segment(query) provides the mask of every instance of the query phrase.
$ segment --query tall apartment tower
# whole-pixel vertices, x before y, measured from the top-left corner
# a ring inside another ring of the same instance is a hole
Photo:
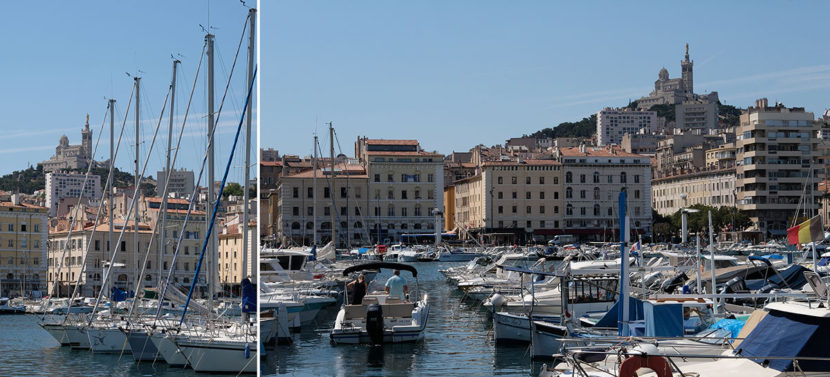
[[[761,233],[761,238],[781,237],[786,235],[787,228],[792,226],[794,218],[809,217],[817,214],[816,191],[824,167],[819,162],[819,140],[817,136],[819,126],[814,120],[814,114],[798,107],[788,108],[779,103],[769,108],[766,97],[756,101],[756,106],[748,108],[740,117],[740,124],[736,131],[736,192],[738,208],[748,214]]]

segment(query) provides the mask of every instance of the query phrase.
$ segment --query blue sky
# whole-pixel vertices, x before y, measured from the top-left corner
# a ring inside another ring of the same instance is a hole
[[[660,67],[666,67],[672,78],[679,77],[685,44],[689,42],[697,93],[718,91],[722,102],[745,108],[761,96],[791,106],[803,106],[818,115],[830,106],[830,49],[826,49],[826,20],[830,3],[817,1],[703,2],[666,2],[434,1],[400,2],[378,1],[344,2],[302,1],[262,2],[262,146],[276,148],[282,153],[310,155],[314,129],[326,136],[324,122],[333,121],[343,151],[351,156],[358,135],[381,138],[418,138],[425,149],[443,152],[464,151],[479,143],[490,145],[566,121],[576,121],[607,106],[621,106],[652,91]]]
[[[0,30],[3,52],[0,62],[0,108],[5,116],[0,123],[3,145],[0,149],[0,175],[22,169],[47,159],[52,155],[61,135],[66,134],[72,144],[79,144],[85,116],[89,112],[94,142],[102,123],[108,98],[116,98],[116,136],[123,120],[133,81],[125,72],[133,74],[141,71],[142,163],[159,116],[171,77],[172,54],[182,55],[176,97],[178,117],[182,117],[193,82],[205,35],[199,25],[211,26],[216,38],[216,89],[218,106],[248,11],[237,1],[59,1],[48,0],[37,2],[1,2],[0,7]],[[198,172],[206,143],[206,88],[203,72],[197,84],[177,167],[184,167]],[[244,44],[217,133],[217,179],[221,178],[247,88],[245,84]],[[134,113],[131,109],[116,166],[131,173],[134,169]],[[154,177],[164,164],[168,121],[165,115],[157,144],[149,161],[148,174]],[[109,156],[109,120],[95,159],[104,160]],[[243,154],[238,152],[229,178],[241,183]],[[175,122],[174,141],[181,124],[180,120]]]

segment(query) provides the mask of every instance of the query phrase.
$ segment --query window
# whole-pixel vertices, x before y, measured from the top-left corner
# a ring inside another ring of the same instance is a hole
[[[380,182],[380,174],[374,174],[374,182]]]
[[[404,207],[402,208],[401,209],[401,216],[405,216],[404,217],[408,216],[408,208]]]
[[[343,216],[347,216],[348,214],[347,207],[343,206],[345,207],[341,207],[340,211],[340,215]]]
[[[554,177],[553,179],[553,183],[555,184],[559,184],[559,182],[558,177]]]
[[[542,219],[539,223],[539,227],[542,228],[546,227],[545,226],[545,221],[543,220]]]
[[[513,184],[517,184],[517,178],[516,176],[512,176],[511,179],[511,183]]]
[[[100,251],[100,240],[95,240],[94,243],[94,247],[95,251]]]
[[[566,215],[573,215],[573,206],[570,204],[569,203],[566,207]]]
[[[542,177],[539,177],[539,184],[544,184],[544,176],[540,176]]]
[[[324,208],[324,215],[326,216],[330,216],[331,212],[331,208],[327,206],[325,207]]]
[[[532,226],[531,221],[529,220],[527,221],[526,222],[526,226],[527,228],[531,228]]]
[[[584,183],[586,182],[586,178],[585,174],[581,174],[580,177],[580,183]]]
[[[512,206],[512,213],[517,213],[517,206]]]
[[[512,193],[512,197],[513,199],[517,199],[517,192],[513,191]]]
[[[419,190],[417,188],[414,193],[414,199],[421,199],[421,195]]]
[[[545,199],[545,193],[544,191],[540,191],[539,195],[539,199]]]
[[[593,199],[595,200],[599,200],[600,198],[600,191],[599,187],[594,187],[593,192]]]
[[[612,213],[612,207],[609,207],[607,211],[607,215],[610,216],[614,215]]]
[[[395,216],[395,211],[393,206],[389,206],[387,216]]]
[[[393,174],[387,174],[387,182],[394,182],[394,179]]]
[[[27,227],[26,224],[22,224],[21,226],[21,230],[22,232],[26,232],[27,231]]]
[[[503,206],[498,206],[498,213],[501,214],[503,213]]]
[[[621,172],[620,177],[621,184],[622,183],[627,183],[626,180],[627,182],[626,176],[626,172]]]
[[[531,199],[531,192],[527,191],[529,192],[526,192],[526,199]]]
[[[613,183],[613,175],[610,175],[610,173],[607,177],[607,183]]]
[[[639,183],[640,179],[640,176],[638,175],[634,175],[634,183]]]
[[[503,177],[498,177],[497,179],[497,183],[499,184],[503,184]]]
[[[571,172],[567,172],[565,178],[565,183],[572,183],[572,174]]]
[[[354,207],[354,214],[355,216],[359,216],[360,214],[360,208],[358,207]]]
[[[414,212],[414,216],[422,216],[421,209],[421,207],[415,207]]]
[[[292,210],[292,215],[295,216],[299,216],[299,207],[293,207]]]
[[[526,209],[526,214],[530,214],[532,213],[531,208],[531,206],[527,206]]]
[[[307,196],[308,198],[312,198],[313,196],[313,188],[309,187],[308,189],[307,187]]]
[[[406,190],[402,190],[401,193],[401,199],[408,199],[408,195]]]
[[[599,183],[600,179],[600,177],[599,172],[596,172],[596,170],[593,174],[593,183]]]
[[[434,175],[430,173],[429,175],[428,173],[428,182],[433,182],[434,180]]]
[[[328,187],[324,187],[324,198],[329,198],[330,196],[330,191]]]
[[[545,207],[543,206],[539,206],[539,212],[540,214],[544,214],[545,212]]]
[[[498,199],[503,199],[503,192],[498,192],[498,196],[497,194]]]
[[[573,195],[573,191],[572,188],[568,187],[567,189],[566,187],[565,198],[567,199],[571,199]]]
[[[307,207],[307,216],[313,216],[314,212],[314,211],[313,207]]]
[[[639,199],[640,197],[640,190],[635,190],[634,193],[634,197],[635,199]]]
[[[388,196],[387,194],[388,199],[394,199],[394,194],[393,190],[390,189],[388,192]]]
[[[558,214],[559,212],[559,208],[558,206],[554,206],[554,214]]]
[[[39,224],[34,224],[33,229],[34,227],[34,232],[39,232]]]
[[[126,242],[124,241],[122,241],[120,246],[120,250],[122,251],[126,251]]]
[[[532,177],[528,176],[526,178],[526,184],[531,184],[531,178]]]
[[[586,190],[580,190],[580,197],[581,199],[585,199],[586,197]]]
[[[294,198],[298,198],[299,196],[299,188],[295,187],[292,190],[292,197]]]
[[[595,216],[599,216],[600,214],[600,206],[597,204],[595,204],[593,210],[593,215]]]
[[[584,216],[585,214],[586,216],[586,209],[585,207],[581,207],[580,210],[580,214]]]
[[[559,195],[558,191],[556,192],[554,192],[554,199],[559,199]]]
[[[341,187],[340,192],[340,197],[343,198],[347,198],[348,194],[347,192],[347,188],[343,187]]]
[[[380,208],[378,207],[374,207],[374,216],[380,216]]]

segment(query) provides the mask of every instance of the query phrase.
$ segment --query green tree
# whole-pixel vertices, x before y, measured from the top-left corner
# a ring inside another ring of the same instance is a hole
[[[224,189],[223,194],[223,199],[227,200],[228,196],[242,196],[243,194],[243,190],[241,185],[237,183],[233,182],[229,182],[231,183],[227,183]]]

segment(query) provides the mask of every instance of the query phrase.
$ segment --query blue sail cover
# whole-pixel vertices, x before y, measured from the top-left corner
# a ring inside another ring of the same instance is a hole
[[[826,356],[826,350],[830,348],[830,324],[827,318],[813,317],[771,310],[767,316],[759,323],[740,345],[736,352],[751,359],[760,364],[768,362],[770,368],[781,371],[792,371],[793,361],[788,359],[765,360],[763,356],[789,357],[802,356]],[[830,370],[830,364],[826,361],[809,361],[799,360],[800,368],[807,371],[825,371]],[[824,325],[821,331],[817,331],[820,324]]]
[[[115,302],[119,302],[124,301],[126,300],[128,295],[126,291],[118,288],[116,287],[112,287],[111,297],[110,301]]]
[[[618,321],[618,316],[620,301],[618,300],[609,310],[594,326],[597,327],[617,327]],[[643,308],[643,302],[640,300],[629,296],[629,321],[634,321],[644,319]]]
[[[682,304],[675,303],[669,304],[655,304],[651,302],[643,302],[643,308],[645,327],[645,336],[650,337],[681,337],[684,335],[683,314],[683,308]]]
[[[242,295],[242,312],[247,313],[251,313],[256,312],[257,308],[257,294],[249,278],[246,278],[241,281]]]

